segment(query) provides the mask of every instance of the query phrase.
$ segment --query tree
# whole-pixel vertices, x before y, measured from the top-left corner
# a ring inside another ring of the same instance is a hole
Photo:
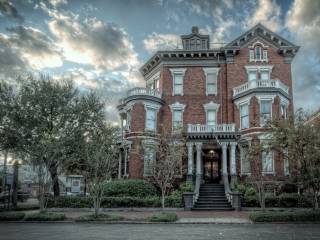
[[[320,122],[315,122],[312,124],[306,124],[306,121],[309,117],[309,115],[300,109],[295,113],[295,117],[291,116],[288,120],[278,120],[271,123],[271,144],[274,149],[282,149],[282,155],[284,160],[288,161],[291,179],[305,189],[310,190],[313,196],[313,205],[315,209],[319,207],[318,199],[320,191],[320,137],[319,139],[320,131]]]
[[[102,198],[104,191],[106,181],[110,181],[115,174],[117,170],[117,157],[119,149],[118,148],[116,138],[117,129],[105,123],[104,125],[87,132],[84,136],[86,142],[85,149],[86,156],[84,159],[84,163],[85,175],[89,182],[89,186],[90,194],[93,199],[94,208],[95,212],[95,217],[98,217]]]
[[[154,146],[155,156],[155,161],[152,161],[150,165],[151,167],[151,179],[155,185],[160,188],[161,193],[161,197],[162,207],[164,210],[165,204],[165,198],[177,177],[179,175],[181,175],[182,167],[182,158],[185,153],[184,140],[180,137],[182,136],[171,134],[164,126],[161,133],[158,137],[158,145]],[[145,153],[148,150],[144,149]]]

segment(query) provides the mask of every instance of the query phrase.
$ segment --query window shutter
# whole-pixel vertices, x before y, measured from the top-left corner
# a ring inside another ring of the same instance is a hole
[[[268,60],[268,55],[267,50],[264,50],[263,53],[263,60],[267,62]]]
[[[252,62],[254,61],[254,50],[249,50],[249,61]]]

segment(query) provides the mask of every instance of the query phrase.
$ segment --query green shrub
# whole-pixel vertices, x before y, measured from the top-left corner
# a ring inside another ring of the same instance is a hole
[[[248,217],[254,222],[291,222],[312,221],[320,221],[320,210],[315,211],[309,210],[311,211],[288,212],[259,212],[251,213]]]
[[[102,199],[101,206],[103,208],[109,208],[130,207],[161,207],[161,201],[159,197],[155,196],[150,196],[148,197],[105,197]],[[93,201],[91,197],[66,196],[60,196],[62,197],[48,198],[47,208],[93,208]],[[166,207],[182,207],[182,197],[180,192],[174,191],[168,196],[165,200]]]
[[[182,194],[180,191],[176,190],[176,191],[171,192],[169,196],[165,198],[165,206],[168,207],[175,207],[180,208],[178,207],[183,207]]]
[[[26,221],[60,221],[65,219],[65,214],[63,213],[44,212],[38,212],[40,213],[34,213],[26,214],[25,218],[23,219]]]
[[[188,181],[189,182],[184,182],[184,183],[180,185],[181,192],[193,192],[194,190],[194,188],[193,183]]]
[[[151,216],[147,218],[147,221],[154,222],[174,222],[178,220],[178,218],[177,214],[173,213],[161,212],[163,213],[156,214]]]
[[[121,216],[110,214],[104,214],[102,213],[97,216],[96,216],[93,214],[81,216],[77,219],[75,220],[78,221],[117,221],[125,219]]]
[[[21,220],[25,217],[25,213],[17,212],[1,212],[0,215],[0,221],[17,221]]]
[[[146,181],[137,179],[128,179],[126,180],[119,180],[108,182],[105,185],[104,192],[104,196],[109,197],[140,197],[155,196],[159,195],[155,187],[150,183]]]

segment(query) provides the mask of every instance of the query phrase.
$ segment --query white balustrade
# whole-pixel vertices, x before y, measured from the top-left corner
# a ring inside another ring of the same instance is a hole
[[[221,124],[213,125],[195,124],[188,124],[187,128],[187,132],[190,133],[202,133],[221,132],[235,132],[236,128],[235,129],[235,124]]]
[[[289,94],[289,88],[278,79],[273,79],[275,80],[258,80],[250,81],[237,87],[233,88],[233,96],[235,96],[242,93],[252,89],[261,88],[275,88],[283,90],[285,93]]]
[[[156,97],[161,98],[161,93],[160,91],[156,89],[140,88],[134,88],[130,90],[127,93],[127,97],[128,97],[136,95],[145,95],[152,96]]]

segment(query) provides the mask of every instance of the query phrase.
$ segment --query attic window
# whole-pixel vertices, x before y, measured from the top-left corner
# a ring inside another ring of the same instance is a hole
[[[263,48],[260,44],[257,44],[253,47],[254,48],[249,50],[249,62],[268,62],[268,54],[267,50]]]

